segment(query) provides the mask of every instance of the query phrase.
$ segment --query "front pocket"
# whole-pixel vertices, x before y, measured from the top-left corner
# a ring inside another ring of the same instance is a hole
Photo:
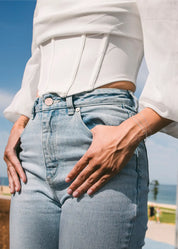
[[[91,129],[98,125],[118,126],[119,125],[124,121],[129,118],[129,114],[127,110],[121,106],[105,104],[106,105],[96,105],[77,107],[75,110],[75,114],[78,121],[86,132],[90,135],[92,134]]]
[[[22,137],[26,134],[27,130],[29,127],[32,120],[31,118],[30,118],[23,131],[20,136],[20,139],[22,139]]]
[[[92,134],[91,130],[89,128],[85,123],[83,120],[83,117],[81,115],[81,108],[77,107],[79,108],[76,108],[75,114],[78,120],[83,127],[86,132],[91,136]]]

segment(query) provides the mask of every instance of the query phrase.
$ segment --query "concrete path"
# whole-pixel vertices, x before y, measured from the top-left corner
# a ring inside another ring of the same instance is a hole
[[[148,224],[148,229],[146,235],[146,237],[152,240],[153,240],[165,243],[172,245],[174,245],[175,241],[175,225],[170,224],[160,223],[159,224],[154,221],[149,221]],[[151,247],[150,249],[152,249]]]
[[[143,249],[175,249],[174,246],[169,244],[163,243],[156,241],[146,238],[145,243],[145,247],[144,245]]]

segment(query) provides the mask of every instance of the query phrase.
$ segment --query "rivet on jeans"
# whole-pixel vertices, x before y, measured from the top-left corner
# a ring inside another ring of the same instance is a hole
[[[76,112],[79,112],[80,110],[80,108],[78,106],[76,109]]]
[[[52,105],[54,101],[53,100],[53,99],[49,97],[45,99],[45,104],[48,106]]]

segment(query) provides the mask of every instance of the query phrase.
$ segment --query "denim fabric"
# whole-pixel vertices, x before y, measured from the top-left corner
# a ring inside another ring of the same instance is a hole
[[[149,177],[148,172],[147,152],[143,140],[138,146],[130,160],[124,168],[98,191],[94,195],[90,196],[86,194],[78,198],[74,198],[66,192],[69,184],[65,182],[65,178],[76,163],[84,154],[89,147],[92,141],[92,134],[90,129],[99,124],[106,125],[118,125],[131,116],[137,114],[138,102],[132,92],[125,90],[102,88],[88,92],[62,98],[54,93],[46,94],[35,100],[31,117],[21,136],[21,150],[19,157],[28,179],[26,185],[21,181],[22,188],[21,192],[12,196],[10,212],[10,249],[141,249],[144,244],[144,238],[147,227],[147,198]]]

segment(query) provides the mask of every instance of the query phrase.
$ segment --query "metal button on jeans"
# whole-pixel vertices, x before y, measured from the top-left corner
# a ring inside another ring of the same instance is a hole
[[[76,112],[79,112],[80,110],[80,108],[78,106],[76,109]]]
[[[52,105],[54,101],[53,100],[51,97],[49,97],[45,99],[45,104],[48,106]]]

